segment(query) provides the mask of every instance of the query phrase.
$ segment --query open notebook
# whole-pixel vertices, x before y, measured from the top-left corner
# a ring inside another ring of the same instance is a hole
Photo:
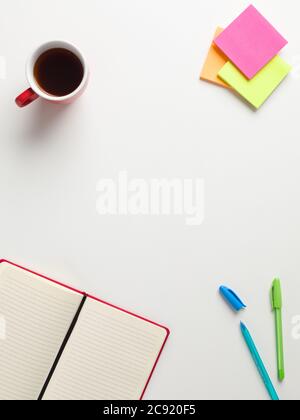
[[[166,328],[108,304],[84,293],[75,290],[8,262],[0,261],[0,315],[2,330],[0,338],[0,400],[31,400],[35,399],[54,400],[134,400],[142,398],[146,388],[169,334]]]

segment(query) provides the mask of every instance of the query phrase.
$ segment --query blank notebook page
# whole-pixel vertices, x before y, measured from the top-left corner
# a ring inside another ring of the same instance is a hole
[[[43,399],[50,400],[62,399],[71,400],[131,400],[140,399],[144,389],[167,335],[167,331],[162,328],[90,298],[87,298],[77,323],[46,391]]]
[[[81,295],[42,278],[6,263],[0,263],[0,317],[5,328],[1,335],[0,344],[0,400],[28,400],[37,399],[58,352],[82,299]]]

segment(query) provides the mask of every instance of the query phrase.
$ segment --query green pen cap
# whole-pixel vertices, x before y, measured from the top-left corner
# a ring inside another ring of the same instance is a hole
[[[282,297],[281,284],[279,279],[275,279],[272,284],[271,295],[271,302],[273,312],[275,310],[282,309]]]

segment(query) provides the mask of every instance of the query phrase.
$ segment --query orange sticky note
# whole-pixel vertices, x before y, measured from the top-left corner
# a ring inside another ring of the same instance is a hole
[[[206,81],[210,82],[215,84],[226,88],[231,89],[230,86],[218,77],[218,74],[220,71],[228,61],[228,58],[220,51],[216,45],[212,42],[205,62],[201,74],[200,79]],[[222,28],[218,27],[215,34],[214,39],[219,35],[220,35],[223,30]]]

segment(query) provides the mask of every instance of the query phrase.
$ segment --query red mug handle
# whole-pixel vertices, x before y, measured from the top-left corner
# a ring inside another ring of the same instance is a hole
[[[22,108],[28,105],[34,101],[39,98],[39,95],[34,92],[33,89],[29,88],[17,97],[15,101],[18,106]]]

